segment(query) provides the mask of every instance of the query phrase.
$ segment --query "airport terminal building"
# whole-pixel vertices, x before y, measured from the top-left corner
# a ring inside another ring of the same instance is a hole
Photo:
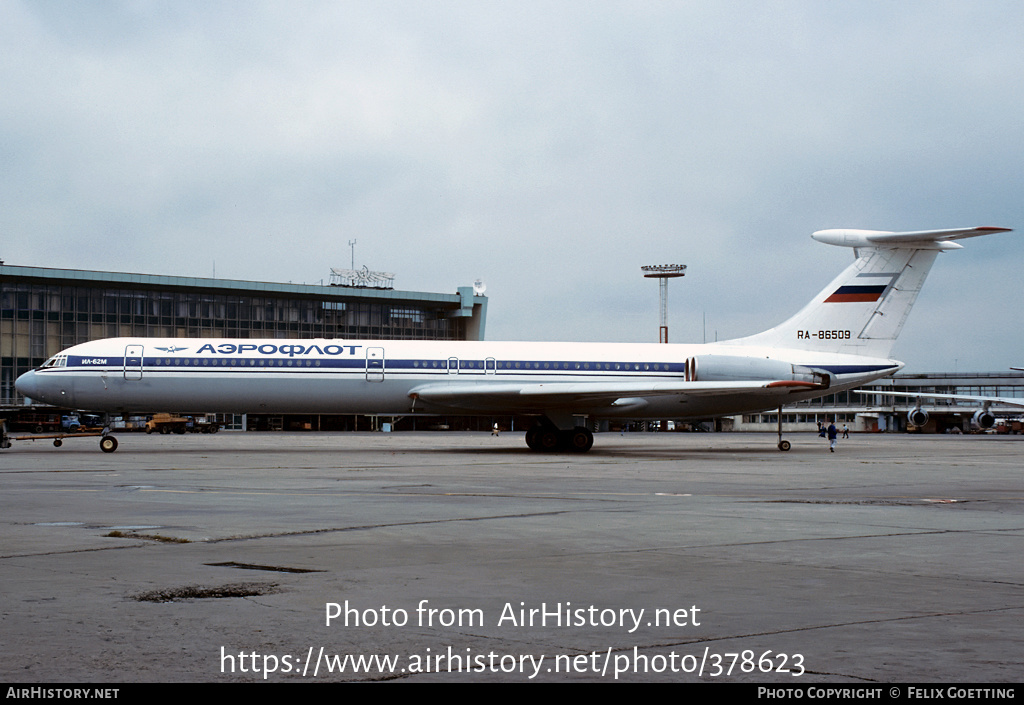
[[[14,406],[25,403],[15,389],[14,380],[65,348],[94,339],[137,336],[162,337],[483,340],[487,300],[470,286],[459,287],[453,294],[415,292],[360,286],[291,284],[0,265],[0,406]]]

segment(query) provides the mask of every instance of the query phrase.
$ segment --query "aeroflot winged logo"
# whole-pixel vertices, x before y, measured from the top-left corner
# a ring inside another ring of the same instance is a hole
[[[172,345],[167,347],[157,347],[156,350],[169,353],[175,353],[181,351],[186,351],[190,348],[184,347],[180,347]]]

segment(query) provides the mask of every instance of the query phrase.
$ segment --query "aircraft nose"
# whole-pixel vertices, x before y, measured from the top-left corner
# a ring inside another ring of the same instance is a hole
[[[16,391],[26,397],[35,400],[42,400],[40,395],[41,391],[38,376],[35,371],[30,371],[23,374],[16,379],[15,383]]]

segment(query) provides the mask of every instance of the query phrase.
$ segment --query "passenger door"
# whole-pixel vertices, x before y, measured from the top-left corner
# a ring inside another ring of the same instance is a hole
[[[124,363],[124,379],[130,381],[137,381],[142,379],[143,371],[143,346],[139,345],[130,345],[125,348]]]
[[[380,347],[371,347],[366,349],[366,380],[369,382],[381,382],[384,380],[385,360],[384,349]]]

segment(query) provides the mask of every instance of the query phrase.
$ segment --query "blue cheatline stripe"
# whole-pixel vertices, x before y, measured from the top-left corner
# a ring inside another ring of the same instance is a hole
[[[899,368],[893,365],[818,365],[811,364],[806,366],[827,371],[834,374],[856,374],[871,373],[889,370],[895,370]]]
[[[496,365],[485,369],[483,360],[459,360],[459,373],[481,375],[486,371],[504,376],[520,374],[552,374],[580,376],[606,376],[612,374],[635,376],[677,376],[685,374],[685,363],[565,361],[497,361]],[[292,358],[288,357],[248,358],[213,357],[191,358],[170,358],[161,356],[145,358],[143,366],[146,371],[227,371],[250,372],[265,370],[286,371],[348,370],[361,372],[368,369],[366,358]],[[449,373],[448,358],[433,360],[383,359],[370,362],[384,363],[383,367],[370,365],[369,370],[393,373]],[[42,371],[90,370],[99,368],[120,369],[125,367],[125,358],[110,357],[102,358],[73,356],[68,358],[67,367],[51,368]],[[896,365],[842,365],[809,363],[806,367],[824,370],[834,374],[862,374],[897,369]],[[130,359],[128,368],[137,370],[139,366],[135,359]]]
[[[519,372],[577,372],[581,373],[598,372],[684,374],[685,363],[649,362],[544,361],[529,360],[494,361],[458,359],[458,370],[479,373],[484,371]],[[148,369],[239,369],[254,370],[272,368],[327,368],[362,369],[367,366],[367,358],[304,358],[282,357],[251,358],[211,357],[170,358],[161,356],[145,358],[143,364]],[[376,363],[390,370],[424,371],[449,370],[449,358],[435,360],[411,359],[386,359],[370,360],[371,366]],[[106,368],[120,368],[125,366],[125,358],[111,357],[102,358],[73,356],[68,359],[66,366],[85,369]],[[128,367],[138,367],[138,358],[129,358]]]

